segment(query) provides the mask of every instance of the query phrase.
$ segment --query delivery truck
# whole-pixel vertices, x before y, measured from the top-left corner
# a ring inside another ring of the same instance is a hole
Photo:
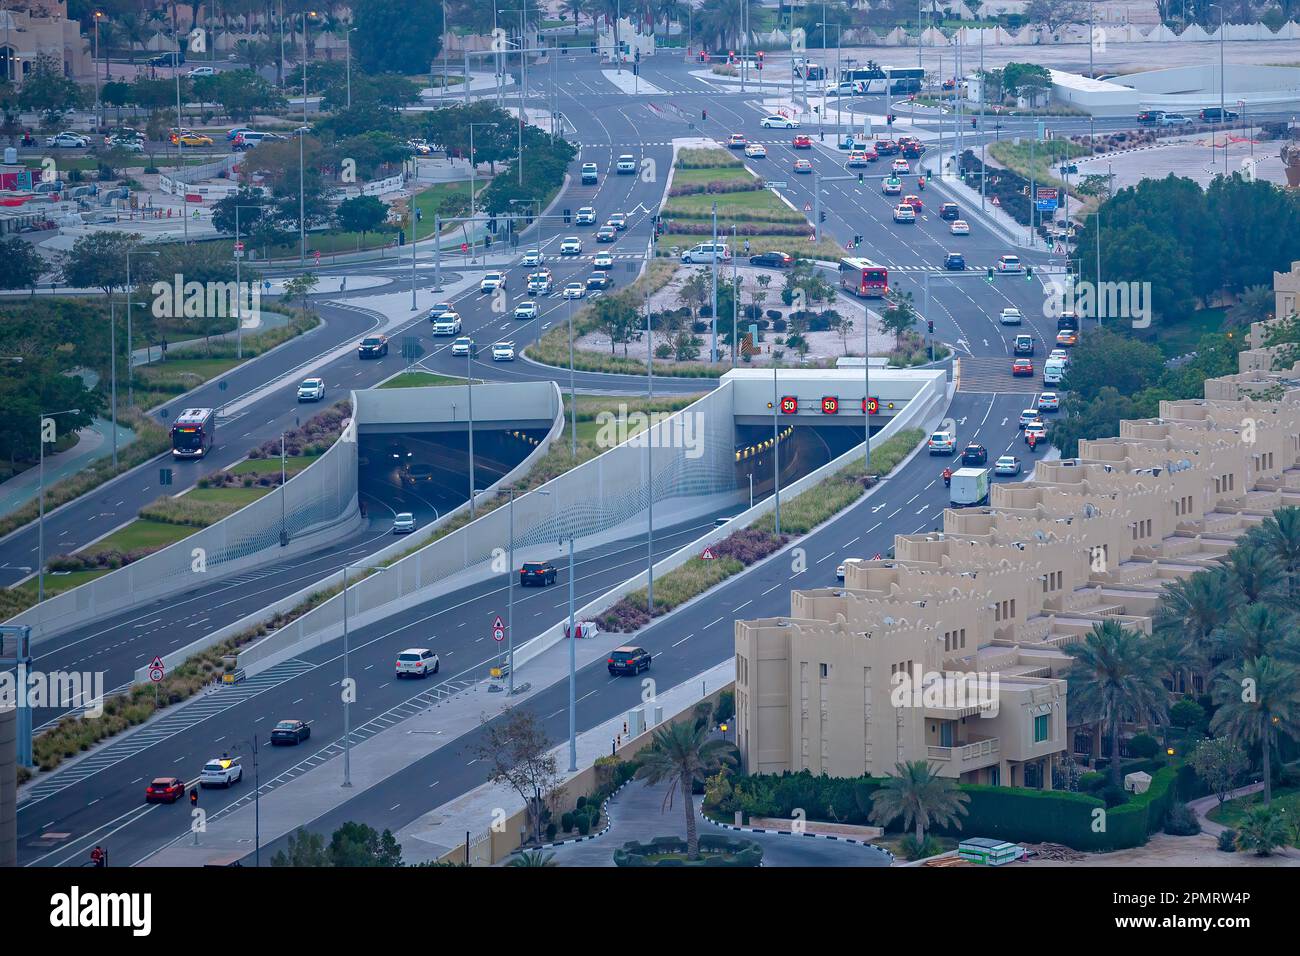
[[[985,468],[963,467],[953,472],[950,483],[950,500],[952,507],[967,507],[987,504],[989,500],[990,472]]]

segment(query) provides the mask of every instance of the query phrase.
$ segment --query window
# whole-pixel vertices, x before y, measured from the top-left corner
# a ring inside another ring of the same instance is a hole
[[[1033,743],[1039,743],[1046,741],[1050,738],[1050,715],[1042,715],[1034,718],[1033,731]]]
[[[829,665],[826,663],[819,663],[819,677],[822,679],[827,679],[829,675]]]

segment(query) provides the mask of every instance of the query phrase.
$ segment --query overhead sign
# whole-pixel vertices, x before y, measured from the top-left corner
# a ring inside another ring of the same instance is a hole
[[[839,409],[839,401],[837,396],[824,396],[821,401],[821,409],[824,414],[837,414]]]

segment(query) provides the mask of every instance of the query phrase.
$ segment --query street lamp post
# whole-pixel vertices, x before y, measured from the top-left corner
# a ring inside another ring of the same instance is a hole
[[[115,302],[110,300],[110,345],[111,383],[111,411],[112,443],[112,464],[115,473],[118,466],[117,404],[117,359],[115,341],[116,320],[115,315]]]
[[[240,210],[246,208],[261,211],[261,206],[242,205],[238,204],[235,207],[235,248],[233,252],[236,268],[236,318],[237,322],[236,331],[237,358],[242,359],[242,318],[241,314],[243,291],[241,281],[241,267],[243,254],[242,250],[238,248],[240,244]],[[159,255],[155,251],[152,255]]]
[[[575,620],[574,566],[574,538],[572,528],[568,538],[568,633],[569,653],[568,657],[569,677],[569,773],[577,772],[576,747],[576,642],[577,638]]]
[[[468,461],[470,494],[469,503],[471,519],[475,516],[475,493],[474,438],[472,396],[472,365],[476,344],[472,339],[467,352],[467,371],[466,378],[468,414]]]
[[[773,346],[772,360],[773,376],[773,463],[774,485],[775,515],[774,531],[776,535],[780,536],[780,486],[779,463],[779,428],[780,400],[778,390],[778,360]]]
[[[299,223],[300,239],[300,266],[305,265],[305,167],[304,150],[305,130],[298,134],[299,148],[300,207]],[[304,12],[303,21],[303,126],[307,126],[307,98],[308,94],[307,77],[308,43],[308,16],[314,16],[314,11]]]
[[[344,736],[344,780],[341,787],[352,788],[350,772],[350,752],[351,748],[350,733],[350,708],[351,700],[354,695],[350,686],[350,651],[348,621],[348,571],[353,568],[362,568],[362,565],[344,565],[342,569],[343,577],[342,601],[343,605],[343,640],[344,644],[343,663],[343,676]],[[381,573],[388,568],[381,566],[375,566],[368,569]]]
[[[347,108],[351,109],[351,89],[350,76],[351,72],[350,65],[350,36],[352,32],[355,32],[356,28],[352,27],[345,32],[346,54],[346,100]]]
[[[95,31],[94,35],[95,85],[95,110],[98,127],[102,129],[103,123],[100,80],[98,72],[99,50],[99,28],[100,20],[104,18],[104,13],[96,9],[93,14]],[[6,24],[10,14],[6,10]]]
[[[572,305],[572,299],[566,299],[569,346],[570,372],[570,401],[571,421],[570,425],[571,439],[571,456],[576,462],[576,389],[574,365],[574,335]]]
[[[132,254],[158,257],[160,253],[156,251],[129,249],[125,252],[126,268],[127,308],[127,341],[128,363],[128,406],[133,408],[133,360],[132,311],[133,307],[132,298],[133,291],[130,258]]]
[[[655,491],[653,460],[653,438],[651,421],[648,417],[646,431],[647,502],[647,526],[648,530],[647,553],[647,610],[653,620],[654,597],[653,590],[654,583],[653,510]],[[644,294],[644,306],[646,315],[647,367],[647,391],[648,407],[653,408],[653,360],[651,316],[648,287]]]
[[[864,323],[864,399],[863,403],[864,425],[864,475],[870,472],[870,416],[869,353],[869,319],[870,313],[868,307],[864,305],[863,319]]]
[[[38,479],[38,604],[44,601],[44,536],[43,532],[44,504],[43,466],[45,437],[45,420],[50,419],[53,426],[52,417],[69,414],[80,414],[79,408],[38,414],[38,438],[39,454]]]

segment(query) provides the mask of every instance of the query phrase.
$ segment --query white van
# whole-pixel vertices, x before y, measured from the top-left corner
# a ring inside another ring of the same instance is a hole
[[[679,260],[684,263],[706,263],[731,261],[732,255],[726,243],[701,243],[682,253]]]
[[[1045,385],[1051,386],[1060,384],[1065,373],[1066,367],[1066,362],[1058,359],[1048,359],[1044,365],[1043,380]]]

